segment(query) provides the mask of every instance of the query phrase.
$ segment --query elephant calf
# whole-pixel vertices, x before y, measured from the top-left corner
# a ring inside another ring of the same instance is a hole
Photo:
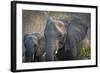
[[[24,40],[25,52],[25,61],[28,62],[39,61],[44,60],[44,54],[45,56],[44,51],[44,46],[45,42],[44,44],[44,38],[39,35],[41,34],[37,33],[33,33],[31,34],[27,34],[24,36]]]

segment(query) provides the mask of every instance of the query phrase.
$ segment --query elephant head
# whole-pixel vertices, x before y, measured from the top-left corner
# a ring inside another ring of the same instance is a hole
[[[65,24],[63,21],[58,20],[54,20],[51,18],[48,19],[46,27],[44,32],[46,44],[45,47],[46,55],[45,59],[46,57],[46,61],[54,61],[54,58],[56,57],[54,57],[57,51],[57,54],[60,54],[59,58],[60,56],[62,60],[67,60],[69,56],[71,59],[76,59],[77,55],[79,50],[76,48],[80,41],[83,40],[87,32],[88,27],[87,24],[84,23],[81,19],[74,17],[69,21],[69,22]],[[61,43],[59,42],[63,42],[64,45],[60,46]]]
[[[44,32],[45,38],[45,42],[46,42],[45,46],[46,58],[45,56],[47,62],[48,61],[53,61],[54,59],[54,57],[57,52],[60,46],[61,48],[61,45],[59,45],[60,39],[61,41],[64,37],[66,33],[66,31],[65,26],[63,22],[59,20],[54,20],[51,18],[49,18],[47,22],[46,27]]]

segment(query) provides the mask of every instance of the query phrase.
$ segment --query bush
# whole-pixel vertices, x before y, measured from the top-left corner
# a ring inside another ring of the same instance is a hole
[[[82,48],[80,51],[80,59],[90,59],[91,57],[91,49],[89,48]]]

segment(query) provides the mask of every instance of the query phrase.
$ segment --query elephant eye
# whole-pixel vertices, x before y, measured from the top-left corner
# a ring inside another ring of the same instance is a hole
[[[60,38],[62,35],[63,34],[59,34],[58,38]]]
[[[59,33],[58,38],[62,38],[64,35],[61,33]]]
[[[38,47],[36,45],[36,44],[34,44],[34,48]]]

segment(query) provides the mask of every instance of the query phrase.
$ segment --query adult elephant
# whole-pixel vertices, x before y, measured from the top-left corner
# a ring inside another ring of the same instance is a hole
[[[46,44],[45,47],[46,55],[45,59],[46,57],[46,61],[54,61],[55,57],[55,54],[59,54],[58,55],[59,60],[64,60],[73,59],[77,59],[78,57],[79,50],[80,49],[76,48],[80,41],[83,40],[87,32],[88,27],[87,24],[86,24],[83,22],[82,21],[80,18],[74,17],[69,21],[69,22],[65,24],[63,21],[58,20],[54,20],[51,18],[48,19],[46,27],[44,32]],[[63,45],[61,46],[59,46],[59,42],[62,42]]]
[[[25,52],[25,62],[29,62],[38,61],[43,61],[44,59],[44,43],[45,45],[44,39],[39,33],[35,33],[35,32],[31,34],[27,34],[24,36],[24,40]]]

